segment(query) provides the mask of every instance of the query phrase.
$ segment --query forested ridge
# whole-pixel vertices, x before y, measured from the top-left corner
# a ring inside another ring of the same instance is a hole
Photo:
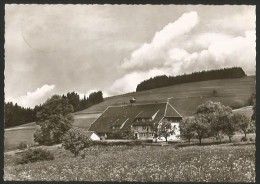
[[[22,125],[26,123],[32,122],[36,120],[36,116],[37,112],[41,110],[42,105],[37,105],[33,108],[25,108],[20,106],[16,103],[10,102],[8,102],[4,104],[5,128]],[[73,107],[74,112],[76,112],[87,108],[95,104],[99,103],[103,101],[103,96],[102,91],[97,91],[99,92],[94,92],[89,95],[88,97],[83,96],[85,97],[82,99],[80,99],[80,95],[75,92],[70,92],[65,95],[62,95],[62,98],[67,98],[69,102]]]
[[[204,81],[209,80],[223,79],[240,78],[246,76],[246,75],[242,68],[240,67],[231,67],[233,68],[228,68],[213,70],[206,71],[194,72],[190,74],[186,74],[174,76],[165,76],[167,75],[157,76],[144,81],[137,85],[136,91],[141,91],[146,90],[163,87],[179,84],[194,82]]]

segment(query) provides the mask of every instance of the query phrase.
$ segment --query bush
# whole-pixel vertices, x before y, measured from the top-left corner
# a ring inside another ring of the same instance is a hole
[[[79,153],[79,152],[85,148],[89,147],[92,145],[92,141],[90,140],[89,139],[86,133],[87,132],[83,130],[78,128],[71,128],[65,135],[63,138],[62,142],[62,146],[63,146],[65,150],[68,150],[75,155],[75,158]]]
[[[17,148],[21,150],[25,149],[26,147],[27,149],[27,142],[23,141],[21,142],[20,142]]]
[[[216,89],[215,88],[212,92],[213,96],[216,96],[217,94],[218,93]]]
[[[241,138],[241,142],[245,142],[248,141],[248,138],[244,136]]]
[[[41,148],[37,148],[33,149],[30,148],[24,152],[21,156],[21,158],[16,161],[18,165],[19,164],[33,163],[36,162],[41,161],[54,160],[54,155],[49,151]]]

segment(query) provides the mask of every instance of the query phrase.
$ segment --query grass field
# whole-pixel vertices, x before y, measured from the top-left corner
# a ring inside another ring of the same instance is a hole
[[[161,147],[157,146],[148,146],[144,147],[140,146],[96,146],[88,148],[85,152],[85,158],[79,157],[75,157],[69,152],[62,149],[51,150],[55,156],[55,161],[46,161],[38,163],[33,163],[22,165],[14,165],[14,157],[5,157],[4,180],[36,180],[59,181],[140,181],[153,182],[151,181],[198,182],[208,181],[213,182],[255,182],[255,145],[233,146],[229,144],[224,145],[206,146],[192,146],[176,149],[172,146]]]
[[[33,144],[34,142],[34,140],[33,135],[36,130],[36,126],[30,127],[25,127],[27,126],[23,127],[22,127],[5,130],[4,137],[4,149],[7,150],[11,150],[16,149],[19,144],[24,141],[25,142],[29,144]]]
[[[255,76],[249,76],[243,78],[233,79],[215,80],[198,82],[182,84],[166,87],[149,90],[121,95],[105,98],[104,102],[95,105],[85,110],[81,111],[81,113],[98,112],[103,112],[108,106],[115,105],[129,104],[129,99],[133,97],[137,98],[137,103],[165,102],[167,98],[173,97],[171,102],[178,111],[184,116],[188,116],[193,114],[197,106],[203,103],[208,100],[217,101],[222,103],[222,104],[231,106],[235,101],[241,101],[245,106],[249,98],[252,94],[255,89]],[[213,90],[217,90],[217,94],[213,95]]]

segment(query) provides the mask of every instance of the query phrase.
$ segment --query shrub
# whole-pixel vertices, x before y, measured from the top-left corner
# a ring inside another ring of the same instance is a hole
[[[30,148],[24,152],[21,156],[21,158],[16,161],[18,165],[19,164],[33,163],[36,162],[41,161],[54,160],[54,155],[49,151],[41,148],[37,148],[33,149]]]
[[[213,96],[216,96],[217,94],[217,90],[215,88],[212,92]]]
[[[25,141],[21,141],[23,142],[20,142],[17,148],[21,150],[25,149],[26,147],[27,149],[27,143]]]
[[[241,142],[245,142],[248,141],[248,138],[244,136],[241,138]]]
[[[65,150],[68,150],[75,155],[75,158],[79,153],[79,152],[85,148],[89,147],[92,145],[92,141],[90,140],[89,139],[86,133],[87,132],[83,130],[78,128],[71,128],[65,135],[63,138],[62,142],[62,146],[63,146]]]

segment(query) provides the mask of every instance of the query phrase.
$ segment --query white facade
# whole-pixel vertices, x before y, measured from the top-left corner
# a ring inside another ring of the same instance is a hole
[[[144,125],[140,126],[133,126],[132,128],[134,132],[134,136],[138,139],[153,139],[153,131],[152,131],[150,126]]]
[[[162,141],[166,141],[164,137],[158,137],[155,139],[154,140],[154,135],[153,131],[152,131],[150,126],[145,125],[137,126],[136,125],[132,127],[132,128],[134,132],[134,136],[138,139],[144,140],[145,139],[153,139],[154,141],[158,141],[158,142]],[[161,123],[164,122],[166,123],[169,122],[171,123],[172,130],[174,130],[174,134],[173,132],[167,139],[167,141],[176,141],[180,140],[180,130],[179,125],[180,121],[173,119],[175,118],[169,117],[164,117],[159,123],[159,127]]]
[[[175,118],[169,117],[165,117],[160,121],[159,125],[159,127],[162,122],[169,123],[167,122],[171,123],[172,130],[174,130],[172,134],[171,135],[167,137],[167,141],[176,141],[180,140],[180,130],[179,125],[180,121],[176,120],[173,119]],[[166,141],[165,138],[160,136],[160,137],[157,138],[157,140],[154,140],[159,142],[162,141]]]
[[[90,137],[89,138],[89,139],[94,141],[99,140],[100,140],[100,138],[97,134],[93,133],[92,133]]]

